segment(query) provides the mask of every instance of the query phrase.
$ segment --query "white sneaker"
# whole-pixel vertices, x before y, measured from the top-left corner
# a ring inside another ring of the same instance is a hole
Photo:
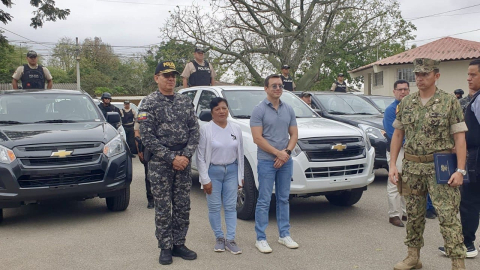
[[[255,245],[260,252],[265,253],[271,253],[272,251],[272,250],[269,245],[267,241],[266,240],[262,240],[258,241],[258,239],[255,244]]]
[[[278,242],[283,245],[291,249],[295,249],[299,247],[298,243],[297,243],[289,236],[285,236],[287,237],[279,238]]]

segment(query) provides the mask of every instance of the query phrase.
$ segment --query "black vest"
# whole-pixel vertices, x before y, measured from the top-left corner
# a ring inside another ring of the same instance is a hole
[[[108,106],[104,106],[103,103],[100,103],[98,106],[99,108],[102,112],[105,118],[107,117],[107,113],[110,112],[117,112],[121,117],[121,113],[120,111],[117,107],[111,104]]]
[[[188,83],[189,86],[207,86],[211,85],[211,72],[209,64],[207,61],[204,61],[204,65],[202,66],[198,64],[194,59],[192,62],[195,68],[195,72],[192,73],[189,78]]]
[[[123,114],[122,123],[124,126],[133,126],[134,122],[134,114],[132,109],[131,108],[128,112],[123,109],[122,110]]]
[[[45,89],[45,78],[42,65],[38,65],[37,69],[34,69],[30,68],[28,64],[25,64],[23,74],[21,78],[22,84],[22,88],[25,89]]]
[[[468,130],[466,133],[466,138],[467,148],[470,149],[476,148],[480,147],[480,125],[474,113],[471,109],[472,104],[479,95],[480,94],[480,90],[479,89],[472,97],[470,102],[467,106],[465,112],[465,122],[468,128]]]
[[[293,80],[290,76],[286,77],[285,78],[282,74],[281,76],[282,82],[285,90],[293,91],[294,90],[293,87]]]
[[[334,92],[345,92],[346,94],[346,87],[347,87],[345,82],[341,83],[340,84],[337,80],[335,83],[336,84],[336,88],[335,88]]]

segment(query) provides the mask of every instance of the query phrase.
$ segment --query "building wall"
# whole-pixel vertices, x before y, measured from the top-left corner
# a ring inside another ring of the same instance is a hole
[[[440,63],[440,78],[437,82],[437,86],[441,89],[445,91],[453,94],[453,91],[460,88],[464,90],[465,94],[468,94],[467,74],[467,70],[470,60],[460,60],[458,61],[449,61]],[[383,85],[379,86],[372,86],[370,94],[375,95],[393,96],[392,92],[394,83],[397,79],[397,70],[403,68],[413,68],[413,64],[408,64],[402,65],[379,66],[375,67],[375,72],[379,72],[383,71]],[[369,76],[373,76],[374,72],[374,68],[369,68],[369,69],[350,74],[354,77],[363,76],[365,83],[364,90],[365,88],[365,94],[368,94],[367,77]],[[410,82],[411,93],[418,92],[415,82]],[[373,78],[372,83],[373,85]]]

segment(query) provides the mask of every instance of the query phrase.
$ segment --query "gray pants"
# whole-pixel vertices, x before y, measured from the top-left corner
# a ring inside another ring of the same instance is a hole
[[[192,183],[191,176],[191,168],[190,164],[182,171],[173,170],[172,164],[164,161],[156,161],[150,160],[149,167],[148,177],[151,183],[151,189],[155,204],[155,214],[156,236],[158,240],[158,246],[162,249],[170,249],[175,245],[184,245],[189,225],[190,199],[190,191]]]

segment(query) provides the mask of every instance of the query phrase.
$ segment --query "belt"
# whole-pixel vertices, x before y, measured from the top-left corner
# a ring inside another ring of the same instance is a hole
[[[181,144],[172,146],[164,146],[167,148],[171,151],[179,151],[184,149],[188,144],[187,143],[183,143],[185,144]]]
[[[418,155],[413,155],[406,153],[405,154],[404,158],[407,160],[416,162],[420,163],[433,162],[434,160],[433,154],[426,155],[422,155],[416,156]],[[444,150],[446,151],[435,152],[438,153],[450,153],[453,151],[449,150]]]

